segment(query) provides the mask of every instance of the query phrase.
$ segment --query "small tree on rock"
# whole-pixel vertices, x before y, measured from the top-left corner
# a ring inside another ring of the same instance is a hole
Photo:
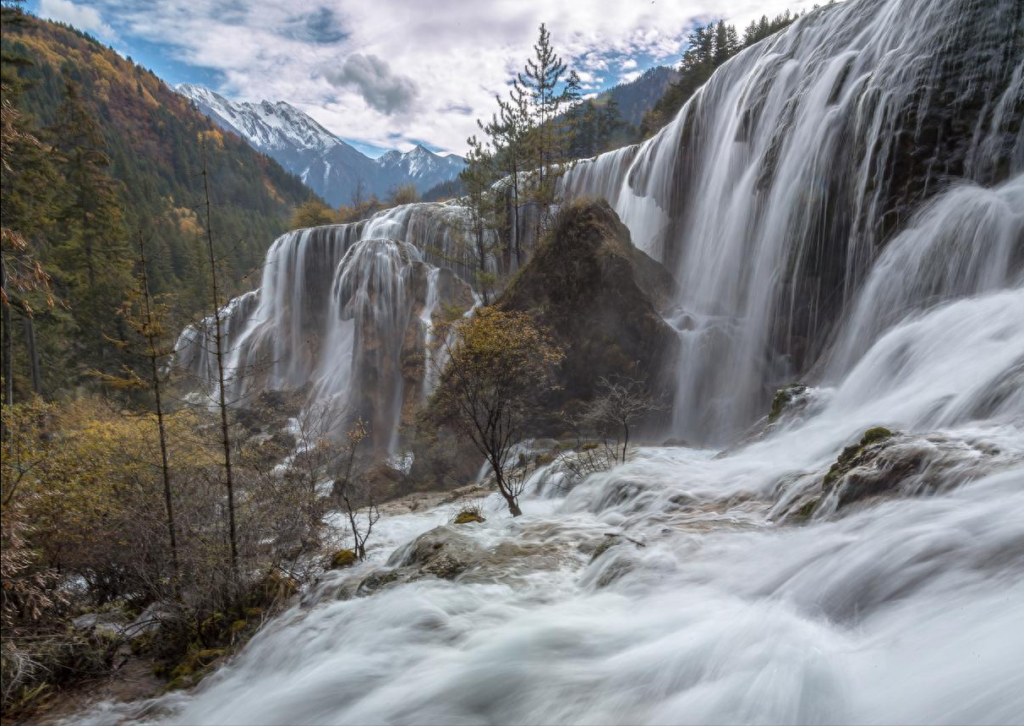
[[[621,456],[616,455],[615,459],[616,463],[624,463],[627,459],[628,447],[633,427],[651,413],[658,411],[660,407],[649,394],[646,382],[643,378],[624,376],[615,376],[607,378],[603,377],[598,381],[598,392],[586,416],[600,434],[614,436],[617,446],[621,446]]]
[[[532,420],[538,396],[554,387],[552,370],[565,356],[527,313],[502,311],[492,308],[482,308],[473,318],[463,318],[443,325],[436,338],[438,349],[430,359],[438,374],[439,384],[431,402],[433,413],[438,419],[469,439],[486,460],[494,476],[496,485],[514,517],[522,514],[518,501],[526,482],[525,469],[514,455],[516,445],[524,437],[527,424]]]

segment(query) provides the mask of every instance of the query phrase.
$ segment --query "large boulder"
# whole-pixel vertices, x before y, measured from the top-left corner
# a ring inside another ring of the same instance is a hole
[[[663,266],[633,245],[629,231],[606,201],[581,199],[565,206],[556,217],[552,228],[520,273],[513,279],[495,306],[504,311],[529,311],[565,351],[565,359],[557,373],[559,388],[543,402],[547,411],[570,409],[592,398],[599,378],[619,375],[646,376],[655,396],[668,396],[667,385],[654,376],[668,368],[664,363],[675,354],[678,337],[658,312],[670,306],[675,296],[676,282]]]

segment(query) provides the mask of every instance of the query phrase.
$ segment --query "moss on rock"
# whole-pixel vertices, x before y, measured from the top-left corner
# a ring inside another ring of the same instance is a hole
[[[829,490],[854,467],[866,448],[892,437],[893,433],[888,428],[877,426],[866,430],[864,434],[858,443],[844,448],[837,460],[826,474],[822,483],[825,490]]]
[[[455,524],[483,523],[487,520],[477,512],[470,510],[463,510],[457,514],[453,522]]]
[[[352,550],[344,549],[335,553],[331,558],[330,569],[341,569],[354,566],[358,561],[357,555]]]
[[[807,386],[799,383],[791,383],[779,389],[774,396],[772,402],[771,410],[768,417],[768,422],[773,423],[779,419],[788,408],[792,405],[795,400],[807,391]]]

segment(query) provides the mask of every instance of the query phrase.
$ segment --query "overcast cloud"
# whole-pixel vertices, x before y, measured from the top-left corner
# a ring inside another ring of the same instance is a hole
[[[356,89],[370,107],[387,115],[411,111],[415,99],[419,92],[416,83],[410,78],[393,74],[388,63],[377,56],[354,53],[347,58],[338,71],[329,71],[325,74],[328,80],[334,85]]]
[[[596,91],[654,65],[677,62],[685,36],[694,23],[723,17],[741,27],[762,14],[809,8],[814,0],[690,0],[686,2],[613,0],[434,0],[428,3],[405,0],[172,0],[30,0],[30,7],[100,36],[128,55],[138,42],[157,47],[168,62],[197,69],[195,80],[209,77],[212,70],[220,80],[214,90],[237,100],[284,100],[302,109],[339,135],[379,146],[408,149],[418,139],[445,150],[464,152],[466,137],[476,132],[475,119],[491,116],[496,92],[504,95],[509,78],[529,56],[540,22],[546,22],[557,50],[570,64],[593,80],[586,91]]]

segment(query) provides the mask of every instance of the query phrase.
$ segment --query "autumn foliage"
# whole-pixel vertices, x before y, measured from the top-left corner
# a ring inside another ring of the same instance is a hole
[[[461,318],[440,326],[436,333],[437,344],[430,361],[437,371],[439,383],[431,403],[435,418],[468,438],[485,458],[494,476],[496,485],[514,517],[522,514],[517,501],[525,486],[526,472],[525,463],[515,456],[517,444],[525,437],[527,426],[537,407],[537,396],[553,386],[552,370],[565,357],[543,329],[537,326],[528,313],[502,311],[492,308],[483,308],[470,318]]]

